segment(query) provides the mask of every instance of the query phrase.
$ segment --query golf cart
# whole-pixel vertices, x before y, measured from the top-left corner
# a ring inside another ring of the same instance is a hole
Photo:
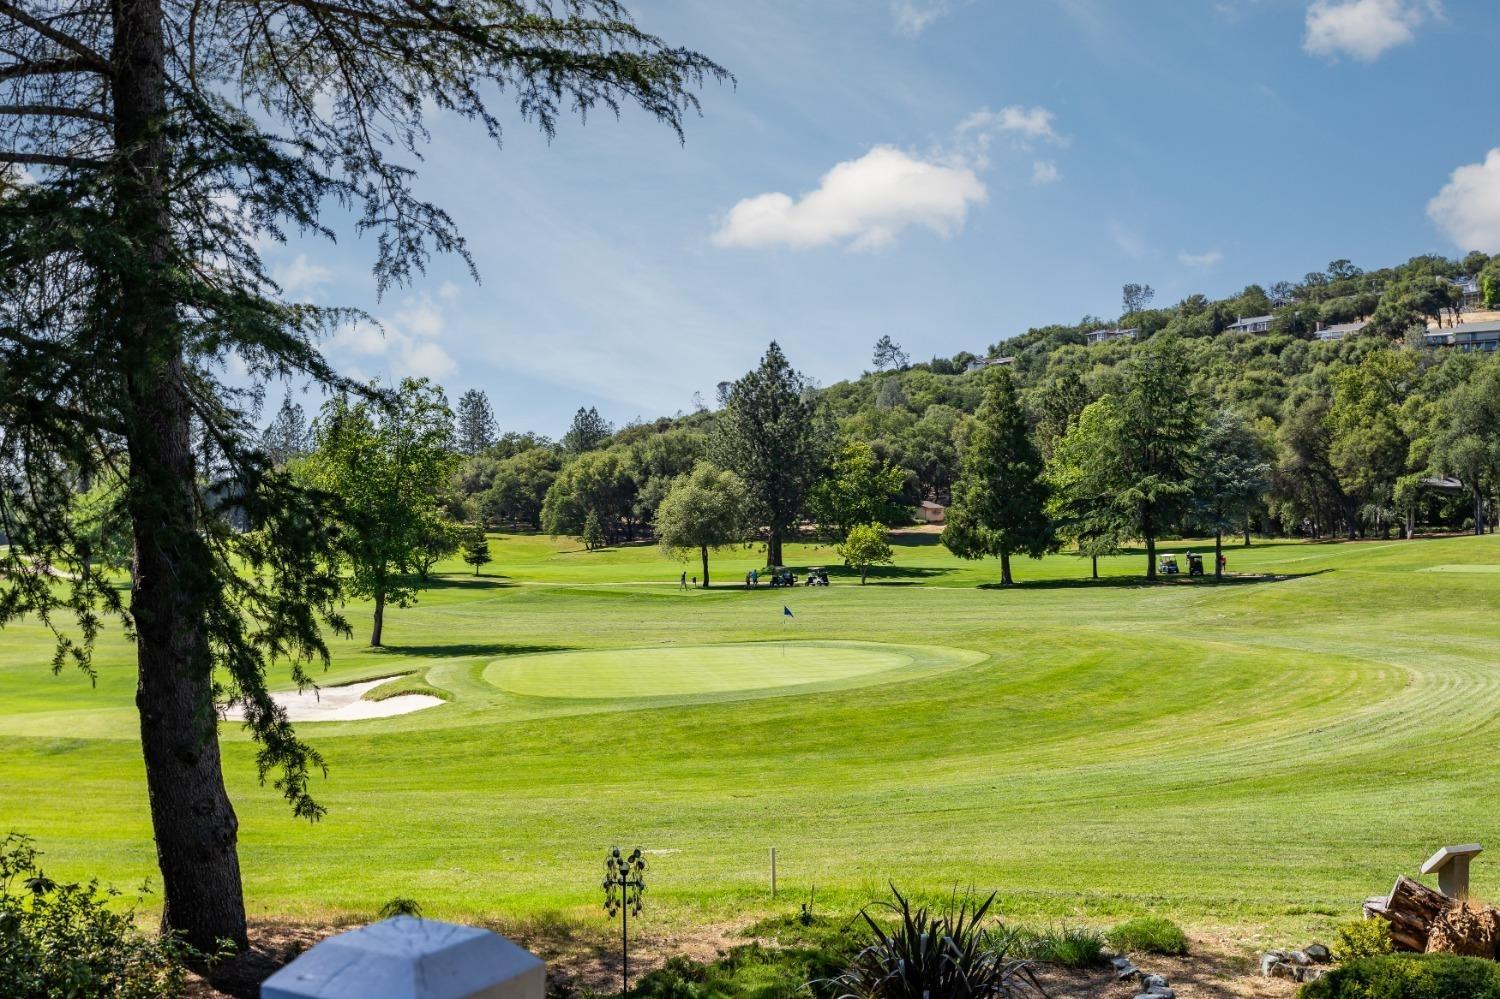
[[[770,585],[773,587],[779,587],[794,586],[796,582],[796,578],[792,571],[784,567],[773,567],[771,573],[771,578]]]
[[[827,569],[823,567],[814,567],[809,569],[806,581],[806,586],[823,586],[825,587],[829,585],[829,577]]]
[[[1162,554],[1158,560],[1158,573],[1162,575],[1174,575],[1180,573],[1177,559],[1175,554]]]
[[[1191,551],[1187,556],[1190,577],[1200,577],[1204,575],[1203,559],[1201,555]]]

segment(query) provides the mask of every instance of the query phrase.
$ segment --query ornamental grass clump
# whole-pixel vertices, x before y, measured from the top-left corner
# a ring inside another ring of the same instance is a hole
[[[908,899],[892,885],[893,900],[876,904],[895,915],[893,927],[877,919],[866,909],[860,914],[868,931],[867,943],[856,954],[845,971],[830,983],[837,999],[1010,999],[1031,994],[1044,995],[1028,961],[1014,957],[1018,935],[1001,927],[988,928],[983,921],[995,899],[994,893],[977,906],[967,898],[953,901],[944,913],[934,914],[924,907],[913,908]]]

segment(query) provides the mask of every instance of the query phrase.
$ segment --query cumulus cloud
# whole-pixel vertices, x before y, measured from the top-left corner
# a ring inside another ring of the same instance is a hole
[[[1414,41],[1416,29],[1428,20],[1443,16],[1439,0],[1315,0],[1307,10],[1304,49],[1311,54],[1330,57],[1347,56],[1366,62],[1374,61],[1390,49]]]
[[[1483,162],[1461,166],[1453,172],[1449,181],[1427,206],[1428,217],[1456,244],[1464,250],[1478,250],[1493,254],[1500,253],[1500,147],[1490,150]]]
[[[1212,267],[1222,262],[1224,256],[1223,252],[1217,249],[1212,249],[1204,252],[1196,253],[1182,252],[1178,254],[1178,261],[1185,266],[1195,268],[1207,268]]]
[[[425,377],[440,381],[458,371],[456,363],[437,340],[447,325],[441,309],[426,294],[406,299],[392,317],[382,319],[379,323],[361,320],[344,325],[332,339],[330,346],[335,353],[384,363],[386,373],[392,380],[408,377]],[[352,377],[368,379],[362,364],[350,372]]]
[[[819,187],[797,198],[776,191],[745,198],[732,207],[712,240],[719,246],[757,248],[780,246],[801,249],[842,243],[851,249],[868,250],[890,245],[902,230],[916,225],[946,237],[962,229],[971,206],[985,202],[988,190],[970,166],[917,156],[884,144],[855,159],[837,164],[822,177]]]
[[[281,265],[273,268],[272,277],[287,296],[308,296],[332,280],[332,272],[325,267],[309,261],[306,254],[298,254],[296,258],[288,264]]]
[[[1033,163],[1032,178],[1033,184],[1040,186],[1057,183],[1061,178],[1060,172],[1055,162],[1048,160],[1038,160]]]

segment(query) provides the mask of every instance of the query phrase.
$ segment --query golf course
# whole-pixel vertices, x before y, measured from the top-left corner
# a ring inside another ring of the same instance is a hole
[[[587,551],[572,538],[492,534],[495,561],[480,575],[456,560],[442,564],[414,607],[387,611],[385,649],[365,648],[368,607],[349,607],[355,637],[337,639],[321,687],[392,678],[363,696],[426,694],[419,709],[387,718],[299,723],[330,766],[313,791],[329,813],[317,824],[294,819],[275,789],[257,784],[251,745],[235,720],[221,723],[251,918],[304,921],[368,918],[391,897],[415,898],[431,916],[467,919],[577,917],[599,906],[598,867],[609,845],[642,846],[650,860],[648,917],[670,923],[793,910],[814,891],[819,908],[857,907],[892,882],[922,893],[996,889],[1005,915],[1035,921],[1091,920],[1154,911],[1207,931],[1271,933],[1343,919],[1442,844],[1492,840],[1500,788],[1486,764],[1500,728],[1500,540],[1493,536],[1312,544],[1278,540],[1227,548],[1229,577],[1142,583],[1142,554],[1100,559],[1101,580],[1089,581],[1089,561],[1065,555],[1016,562],[1017,587],[998,588],[994,561],[960,562],[924,531],[894,535],[895,561],[864,584],[825,547],[789,545],[789,566],[829,566],[833,586],[746,589],[742,578],[764,555],[740,546],[713,556],[713,589],[679,589],[681,566],[650,544]],[[96,876],[125,889],[158,882],[138,739],[133,648],[114,630],[100,639],[96,682],[78,671],[50,672],[51,634],[33,620],[0,632],[0,831],[34,835],[54,878]],[[1500,863],[1474,865],[1476,895],[1500,895]],[[778,849],[779,899],[770,899],[768,855]],[[1212,551],[1201,542],[1166,542],[1165,552]]]

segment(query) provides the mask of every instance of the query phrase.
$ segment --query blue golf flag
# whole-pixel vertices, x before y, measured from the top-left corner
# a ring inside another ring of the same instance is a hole
[[[785,617],[794,617],[793,612],[789,608],[784,605],[783,611]]]

